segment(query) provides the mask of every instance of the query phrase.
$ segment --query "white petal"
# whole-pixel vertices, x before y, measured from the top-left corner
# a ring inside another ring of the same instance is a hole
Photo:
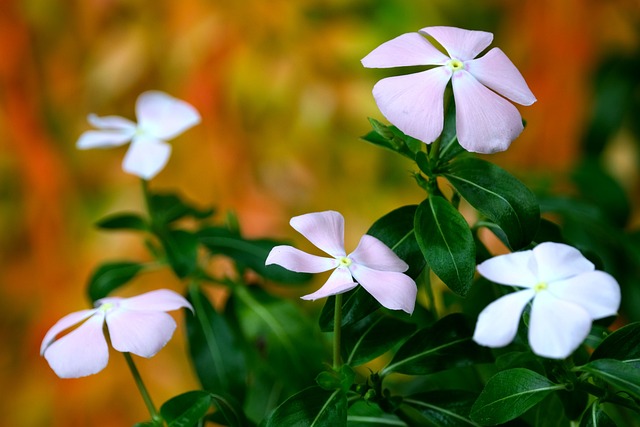
[[[150,180],[154,177],[164,168],[167,163],[171,153],[171,145],[163,141],[145,138],[135,137],[124,158],[122,166],[124,171],[142,178],[146,180]]]
[[[620,287],[615,279],[610,275],[601,271],[591,271],[574,276],[568,279],[551,283],[548,286],[548,291],[560,299],[574,303],[585,309],[589,314],[593,320],[616,315],[620,305],[621,299]]]
[[[130,133],[132,136],[136,129],[136,124],[130,120],[119,116],[107,116],[101,117],[94,114],[89,114],[87,118],[88,122],[95,127],[100,129],[107,130],[117,130]]]
[[[588,312],[576,304],[558,299],[549,292],[541,291],[536,296],[533,303],[529,325],[529,341],[533,352],[539,356],[556,359],[564,359],[574,352],[587,336],[591,328],[591,319]]]
[[[419,32],[425,33],[431,36],[444,47],[452,58],[458,59],[464,61],[469,60],[474,58],[487,47],[490,45],[493,39],[493,35],[487,32],[467,30],[453,27],[437,26],[424,28]]]
[[[136,113],[138,120],[138,127],[144,132],[159,139],[171,139],[200,122],[200,116],[195,108],[186,102],[173,97],[165,93],[157,91],[149,91],[140,95],[136,104]]]
[[[338,266],[338,261],[334,258],[323,257],[312,255],[290,246],[283,245],[274,247],[270,252],[265,262],[265,265],[276,264],[281,266],[291,271],[309,273],[318,273],[330,270]]]
[[[44,356],[55,373],[61,378],[78,378],[97,373],[107,365],[109,357],[107,343],[103,333],[104,314],[99,312],[77,328],[48,346],[44,352]]]
[[[318,291],[301,297],[301,299],[308,300],[313,300],[343,293],[348,291],[356,287],[359,283],[354,282],[350,272],[347,268],[342,267],[340,268],[336,268],[327,281]]]
[[[109,333],[113,347],[120,352],[129,352],[144,357],[151,357],[164,347],[171,338],[176,327],[176,323],[169,314],[161,312],[130,310],[122,308],[118,308],[108,312],[106,317]]]
[[[361,60],[363,66],[370,68],[384,68],[405,66],[426,65],[443,65],[450,59],[436,48],[424,37],[417,33],[406,33],[382,44]]]
[[[482,57],[465,63],[465,69],[473,75],[479,82],[512,101],[522,105],[531,105],[537,100],[526,83],[522,75],[508,57],[498,48],[493,48],[487,54]]]
[[[373,95],[382,114],[394,125],[406,134],[427,143],[433,142],[442,132],[444,116],[443,111],[443,99],[444,91],[451,75],[450,69],[444,66],[413,74],[391,77],[380,80],[373,88]]]
[[[536,246],[533,251],[537,266],[537,273],[539,281],[544,282],[550,282],[568,278],[578,274],[592,271],[596,268],[589,260],[582,255],[580,251],[575,248],[565,244],[550,242],[545,242]]]
[[[487,154],[506,150],[514,139],[522,132],[523,128],[522,120],[519,112],[510,102],[490,90],[478,82],[471,74],[464,70],[460,70],[453,75],[452,79],[456,110],[456,124],[458,139],[462,147],[469,151]]]
[[[45,350],[55,338],[59,334],[65,330],[81,322],[96,313],[96,309],[86,309],[88,310],[83,310],[66,315],[53,325],[45,335],[41,344],[40,353],[42,356]]]
[[[480,313],[477,321],[473,337],[474,341],[481,345],[489,347],[503,347],[512,342],[517,332],[522,312],[529,301],[533,298],[535,293],[533,290],[528,289],[505,295],[490,304]]]
[[[354,278],[383,306],[392,310],[402,310],[410,314],[414,311],[417,292],[417,287],[414,281],[410,277],[403,273],[392,271],[381,271],[372,269],[365,266],[353,263],[350,267],[351,272]]]
[[[377,270],[404,272],[410,267],[387,246],[380,240],[370,235],[364,235],[356,248],[348,257],[353,261],[361,265]]]
[[[331,211],[325,211],[323,212],[311,213],[293,217],[290,221],[290,225],[317,247],[333,257],[341,257],[346,255],[344,247],[344,218],[339,212]]]
[[[173,291],[165,289],[159,289],[128,298],[125,298],[120,301],[119,306],[125,309],[148,311],[170,311],[177,310],[181,308],[189,308],[192,312],[193,309],[191,305],[184,297]]]
[[[534,270],[530,269],[534,260],[532,250],[517,252],[509,254],[496,256],[483,262],[477,266],[478,272],[490,281],[504,285],[510,285],[524,287],[532,287],[539,283]]]
[[[76,143],[76,148],[81,149],[106,148],[110,148],[123,145],[130,141],[134,133],[127,131],[117,131],[119,130],[100,131],[90,130],[85,132],[81,135]]]

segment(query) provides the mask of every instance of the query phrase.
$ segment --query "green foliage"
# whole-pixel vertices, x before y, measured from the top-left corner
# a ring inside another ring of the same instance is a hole
[[[593,403],[583,415],[580,421],[579,427],[616,427],[616,425],[613,421],[604,411],[597,401]]]
[[[597,359],[579,368],[580,371],[586,372],[600,379],[614,387],[627,392],[637,399],[640,399],[640,369],[632,364],[613,359]]]
[[[640,322],[636,322],[625,326],[615,331],[605,338],[595,350],[590,359],[592,361],[600,359],[614,359],[626,362],[631,362],[636,363],[640,362]]]
[[[441,427],[467,427],[478,426],[478,424],[468,418],[472,406],[478,394],[463,390],[438,390],[436,391],[426,392],[409,396],[404,399],[397,413],[400,418],[404,420],[410,425]]]
[[[275,410],[261,425],[261,427],[303,426],[316,427],[322,427],[329,426],[342,427],[347,425],[347,399],[345,393],[341,390],[326,391],[316,385],[303,390],[292,396],[275,409]]]
[[[134,213],[121,213],[119,214],[109,215],[96,223],[96,227],[107,230],[122,230],[145,231],[149,231],[149,225],[145,219],[139,215]]]
[[[115,290],[121,287],[129,282],[139,273],[144,269],[144,265],[138,263],[126,261],[104,263],[98,266],[92,273],[87,286],[87,294],[92,302],[105,297]]]

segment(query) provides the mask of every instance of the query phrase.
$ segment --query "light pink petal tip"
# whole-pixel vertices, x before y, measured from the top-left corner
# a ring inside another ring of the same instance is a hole
[[[112,344],[115,349],[121,352],[129,352],[144,357],[151,357],[164,347],[171,338],[176,327],[176,323],[170,315],[164,312],[137,310],[132,310],[121,308],[112,311],[108,313],[106,320]]]
[[[375,270],[359,264],[352,264],[351,269],[354,278],[383,306],[392,310],[402,310],[410,314],[414,311],[417,293],[417,287],[414,281],[410,277],[403,273],[392,271],[385,271]]]
[[[548,282],[555,281],[567,278],[583,273],[594,271],[596,266],[583,256],[579,250],[566,244],[551,242],[544,242],[535,247],[533,251],[536,260],[539,280],[543,282]]]
[[[385,68],[406,66],[427,65],[443,65],[450,59],[438,50],[424,37],[417,33],[406,33],[384,43],[375,49],[360,61],[366,68]]]
[[[314,300],[346,292],[356,287],[359,283],[354,282],[350,272],[347,268],[336,268],[333,272],[325,284],[315,292],[301,297],[301,299],[308,300]]]
[[[173,291],[165,289],[160,289],[145,293],[129,298],[122,299],[119,303],[120,307],[127,309],[147,311],[173,311],[182,308],[187,308],[193,312],[193,308],[189,302],[181,295]]]
[[[533,290],[527,289],[506,295],[489,304],[480,314],[477,321],[473,337],[474,341],[481,345],[494,348],[503,347],[512,342],[517,332],[522,312],[529,301],[534,297],[535,293]]]
[[[180,100],[160,91],[148,91],[140,95],[136,104],[136,113],[138,120],[138,125],[141,130],[159,139],[171,139],[197,124],[201,121],[200,116],[196,109],[185,101]]]
[[[437,26],[422,28],[420,32],[430,35],[432,37],[445,48],[451,57],[457,59],[464,61],[471,60],[491,44],[493,38],[493,34],[483,31],[467,30],[453,27]]]
[[[283,245],[272,248],[265,262],[265,265],[276,264],[281,266],[291,271],[305,273],[318,273],[327,271],[338,266],[338,261],[334,258],[323,257],[312,255],[290,246]]]
[[[344,218],[339,212],[333,211],[323,211],[325,212],[310,213],[294,217],[290,221],[290,225],[317,247],[333,257],[339,257],[347,255],[344,248]]]
[[[120,146],[125,144],[130,141],[133,135],[133,132],[113,130],[106,131],[100,131],[90,130],[85,132],[81,135],[76,143],[76,147],[79,149],[110,148]]]
[[[387,246],[380,240],[370,235],[364,235],[361,239],[357,247],[349,256],[354,262],[376,270],[403,272],[408,270],[409,266],[401,259]]]
[[[124,171],[144,179],[149,180],[155,177],[166,165],[169,159],[172,150],[171,145],[163,141],[159,140],[150,139],[146,137],[136,137],[130,146],[123,160],[122,166]]]

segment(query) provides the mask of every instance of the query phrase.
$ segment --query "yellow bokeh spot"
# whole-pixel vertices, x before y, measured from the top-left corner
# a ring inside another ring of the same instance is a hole
[[[535,292],[539,292],[543,290],[547,289],[548,286],[547,283],[543,282],[537,283],[534,287]]]

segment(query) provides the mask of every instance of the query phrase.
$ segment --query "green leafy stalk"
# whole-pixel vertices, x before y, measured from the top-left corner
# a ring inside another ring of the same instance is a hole
[[[152,401],[147,389],[133,360],[129,352],[122,352],[123,355],[131,372],[134,379],[152,419],[155,423],[160,424],[162,423],[162,418],[161,418]]]
[[[342,306],[342,294],[338,294],[335,299],[334,322],[333,352],[333,367],[335,371],[339,371],[341,364],[341,351],[340,347],[341,339]]]

